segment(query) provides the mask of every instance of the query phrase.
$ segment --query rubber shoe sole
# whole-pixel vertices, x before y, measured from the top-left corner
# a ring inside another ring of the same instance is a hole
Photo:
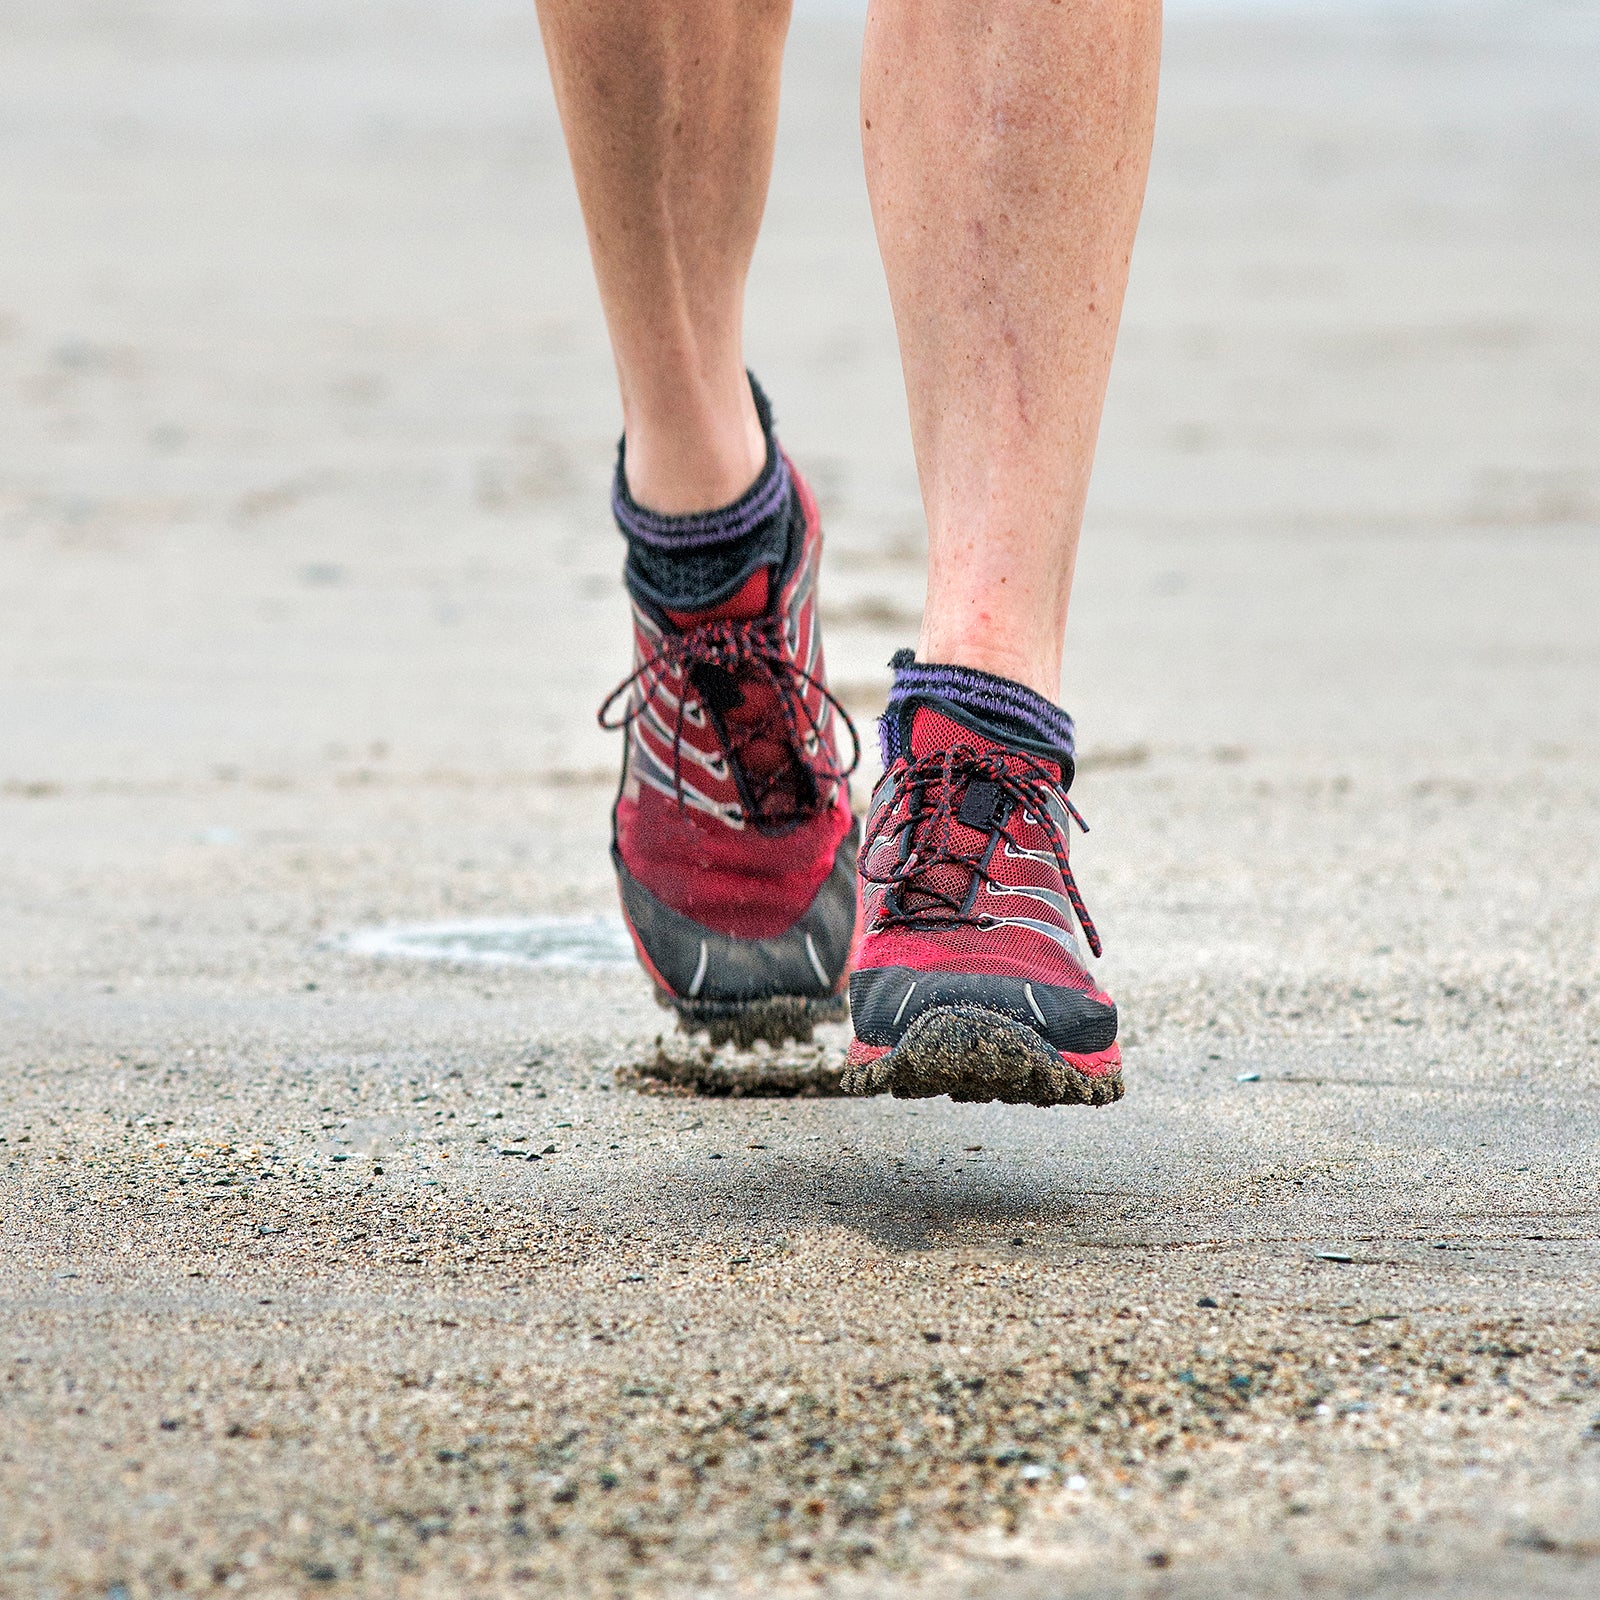
[[[1091,1055],[1068,1055],[1054,1049],[1034,1029],[979,1005],[953,1005],[926,1012],[892,1048],[851,1043],[841,1087],[847,1095],[872,1095],[886,1092],[897,1098],[929,1098],[947,1094],[954,1101],[1029,1104],[1041,1107],[1070,1104],[1104,1106],[1123,1097],[1120,1049],[1116,1043]]]

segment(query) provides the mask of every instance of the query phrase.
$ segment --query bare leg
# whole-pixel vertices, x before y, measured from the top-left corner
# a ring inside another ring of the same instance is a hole
[[[1080,523],[1148,164],[1159,53],[1160,0],[871,0],[863,65],[862,114],[868,183],[897,324],[929,534],[928,595],[918,655],[924,660],[978,667],[1018,681],[1053,699],[1059,694],[1063,639]]]
[[[755,480],[764,463],[765,445],[744,372],[742,340],[743,293],[770,177],[789,0],[538,0],[541,25],[579,191],[621,385],[630,491],[640,503],[665,514],[711,509],[734,500]]]

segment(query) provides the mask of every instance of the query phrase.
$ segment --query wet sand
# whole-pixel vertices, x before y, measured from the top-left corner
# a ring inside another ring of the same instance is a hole
[[[1086,753],[1075,795],[1095,829],[1074,854],[1125,1018],[1128,1098],[1099,1112],[682,1092],[775,1064],[704,1057],[671,1035],[637,974],[383,960],[336,941],[381,924],[611,912],[605,821],[617,752],[590,712],[627,667],[618,542],[603,514],[616,417],[608,362],[531,16],[512,6],[149,4],[115,11],[78,0],[0,22],[0,385],[0,1366],[0,1594],[63,1596],[838,1592],[845,1596],[1590,1595],[1600,1579],[1600,627],[1599,12],[1583,5],[1173,18],[1156,165],[1081,564],[1066,684]],[[824,612],[835,685],[865,722],[919,611],[921,530],[891,330],[853,143],[854,28],[814,16],[796,27],[777,180],[751,298],[751,355],[828,516]],[[779,1087],[827,1089],[839,1030],[777,1062]]]

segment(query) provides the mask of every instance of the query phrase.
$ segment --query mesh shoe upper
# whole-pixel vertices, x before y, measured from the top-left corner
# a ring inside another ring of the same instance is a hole
[[[760,566],[728,601],[704,613],[668,612],[630,583],[635,635],[635,670],[602,710],[602,722],[628,729],[623,779],[614,813],[614,849],[621,869],[660,903],[701,930],[738,940],[774,940],[795,927],[817,901],[852,825],[846,777],[834,741],[842,713],[827,691],[815,601],[821,531],[814,498],[791,464],[794,498],[787,555],[782,567]],[[819,962],[832,983],[841,977],[848,945]]]
[[[929,1004],[994,1003],[1022,1014],[1061,1050],[1102,1050],[1115,1039],[1115,1012],[1086,969],[1079,928],[1096,956],[1100,943],[1074,883],[1067,854],[1068,825],[1081,822],[1066,793],[1070,770],[931,706],[917,706],[909,713],[909,748],[890,766],[875,794],[860,862],[863,926],[851,991],[859,1038],[891,1043]],[[896,1015],[880,1015],[892,1000]]]

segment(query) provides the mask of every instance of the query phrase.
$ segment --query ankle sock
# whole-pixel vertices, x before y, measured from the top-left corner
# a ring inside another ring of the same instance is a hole
[[[1074,722],[1070,715],[1037,692],[1011,680],[971,667],[918,662],[910,649],[897,651],[889,663],[895,674],[885,711],[879,721],[880,743],[885,767],[904,753],[909,755],[910,715],[917,705],[944,705],[960,719],[1009,743],[1047,755],[1070,768],[1075,748]]]
[[[786,564],[796,508],[789,467],[776,443],[770,402],[752,375],[751,390],[766,443],[766,461],[754,484],[732,503],[716,510],[670,516],[641,507],[630,494],[625,473],[625,438],[619,444],[611,505],[618,527],[628,542],[626,573],[630,587],[666,611],[696,612],[715,608],[741,592],[762,565],[780,569]]]

